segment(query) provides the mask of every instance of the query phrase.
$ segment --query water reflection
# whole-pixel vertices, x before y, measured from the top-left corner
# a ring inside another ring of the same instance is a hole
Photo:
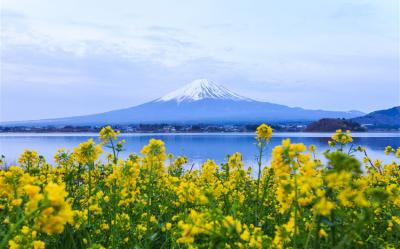
[[[225,161],[227,155],[236,152],[242,152],[244,162],[248,165],[254,165],[257,151],[254,142],[254,135],[252,134],[187,134],[182,135],[160,134],[136,134],[132,135],[121,135],[121,138],[126,139],[125,150],[121,154],[121,158],[125,158],[131,153],[140,153],[141,148],[152,138],[162,139],[165,143],[167,148],[167,152],[176,155],[186,155],[191,163],[200,164],[208,159],[214,159],[217,163],[221,163]],[[46,158],[49,162],[53,162],[53,156],[58,148],[72,149],[80,143],[91,137],[97,141],[97,134],[49,134],[14,134],[0,135],[0,154],[6,155],[7,163],[11,164],[15,162],[22,151],[27,148],[34,149]],[[398,133],[390,134],[373,134],[363,133],[362,135],[354,138],[354,144],[365,146],[372,158],[384,158],[385,161],[392,161],[391,157],[384,157],[383,150],[388,145],[396,148],[400,146],[400,136]],[[329,134],[323,134],[319,136],[314,133],[310,134],[304,133],[280,133],[273,136],[266,152],[265,164],[270,159],[271,153],[271,148],[280,144],[282,139],[286,138],[290,138],[293,143],[303,143],[307,145],[313,144],[317,146],[319,154],[328,148],[327,143],[329,139]]]

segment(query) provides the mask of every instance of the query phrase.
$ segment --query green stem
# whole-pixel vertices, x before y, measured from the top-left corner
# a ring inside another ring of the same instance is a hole
[[[295,170],[294,175],[295,193],[294,211],[295,212],[294,217],[294,234],[293,238],[294,242],[294,248],[297,248],[297,238],[296,240],[297,234],[297,219],[298,203],[298,199],[297,182],[297,175]]]
[[[373,168],[377,171],[382,175],[383,175],[382,169],[379,167],[376,168],[372,162],[367,154],[366,150],[364,150],[364,154],[371,166]]]
[[[1,242],[0,247],[1,249],[6,248],[6,246],[9,240],[9,238],[15,231],[16,230],[20,227],[27,217],[26,216],[22,216],[14,226],[12,226],[8,233],[6,235]]]
[[[68,233],[72,242],[73,248],[76,249],[77,247],[76,246],[75,239],[73,237],[72,230],[71,232],[71,227],[67,227],[68,231]]]
[[[93,166],[94,168],[94,162],[92,162],[87,166],[89,166],[88,177],[88,201],[87,205],[88,219],[88,227],[90,231],[91,225],[91,219],[90,204],[91,192],[92,188],[91,177],[91,171]],[[89,235],[89,246],[91,243],[90,232]]]
[[[258,223],[259,209],[259,191],[260,185],[261,171],[263,151],[263,145],[264,145],[262,141],[259,144],[259,149],[258,166],[258,173],[257,182],[256,199],[256,204],[255,221],[255,225],[259,224]]]
[[[26,215],[23,215],[11,228],[8,232],[3,238],[0,244],[0,249],[6,248],[6,246],[9,240],[9,237],[22,225],[25,220],[30,218],[31,216],[35,216],[36,214],[41,212],[42,208],[40,206],[38,209],[33,212]]]
[[[113,155],[114,159],[113,160],[116,165],[117,161],[117,156],[115,150],[114,144],[112,139],[110,140],[112,151],[113,151]]]
[[[113,193],[113,223],[111,229],[112,227],[112,248],[116,248],[116,234],[117,222],[116,218],[117,210],[117,196],[118,198],[116,183],[116,179],[114,179],[113,186],[112,185]]]
[[[315,224],[317,219],[317,215],[318,214],[314,213],[313,218],[313,222],[311,227],[307,236],[307,238],[304,249],[308,249],[309,242],[311,238],[311,234],[314,229]]]
[[[331,228],[332,243],[332,247],[334,247],[336,242],[336,228],[335,219],[334,210],[332,210],[331,213],[331,221],[333,224]]]
[[[315,249],[319,249],[320,247],[319,237],[319,233],[320,227],[321,218],[318,214],[317,219],[316,224],[317,222],[317,224],[315,232],[315,238],[316,238],[314,242],[314,247]]]

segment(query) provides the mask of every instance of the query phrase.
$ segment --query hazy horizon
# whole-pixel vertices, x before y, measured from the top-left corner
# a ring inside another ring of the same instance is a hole
[[[16,1],[4,0],[1,5],[1,80],[0,121],[30,120],[76,116],[103,112],[138,105],[158,98],[198,78],[208,78],[243,96],[257,100],[303,108],[344,111],[355,110],[368,112],[400,105],[399,2],[394,0],[380,1],[367,0],[361,1],[340,0],[331,2],[313,0],[297,2],[285,1],[276,2],[270,1],[243,2],[221,1],[167,1],[117,1],[109,2],[87,1],[55,1],[46,0]]]

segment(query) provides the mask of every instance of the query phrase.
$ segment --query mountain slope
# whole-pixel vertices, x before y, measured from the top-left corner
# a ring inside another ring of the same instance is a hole
[[[91,115],[57,119],[32,121],[18,123],[22,125],[67,125],[123,124],[148,123],[160,123],[164,122],[171,123],[227,123],[260,122],[295,121],[310,121],[317,120],[321,118],[353,118],[364,114],[356,111],[344,112],[340,112],[317,110],[308,110],[300,108],[292,108],[287,106],[265,102],[256,101],[239,95],[206,79],[201,79],[191,83],[156,100],[140,105],[129,108]]]
[[[353,118],[352,120],[361,124],[363,124],[371,127],[382,128],[400,128],[400,106],[399,106],[388,109],[376,111],[370,113],[364,116]]]

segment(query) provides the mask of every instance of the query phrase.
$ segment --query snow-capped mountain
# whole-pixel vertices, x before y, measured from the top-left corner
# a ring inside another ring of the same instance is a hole
[[[252,101],[251,99],[241,96],[235,93],[220,85],[216,84],[210,80],[206,79],[198,79],[160,98],[156,100],[158,102],[175,101],[179,103],[182,102],[191,102],[200,100],[205,99],[233,100],[238,101],[242,100],[245,101]]]
[[[302,121],[314,121],[323,118],[351,118],[364,115],[363,113],[355,111],[343,112],[316,110],[308,110],[300,108],[293,108],[288,106],[253,100],[239,95],[207,79],[198,79],[158,99],[133,107],[96,114],[90,115],[65,118],[32,121],[10,122],[4,123],[1,125],[34,125],[38,126],[51,125],[93,125],[116,124],[159,123],[228,123],[265,122]]]

